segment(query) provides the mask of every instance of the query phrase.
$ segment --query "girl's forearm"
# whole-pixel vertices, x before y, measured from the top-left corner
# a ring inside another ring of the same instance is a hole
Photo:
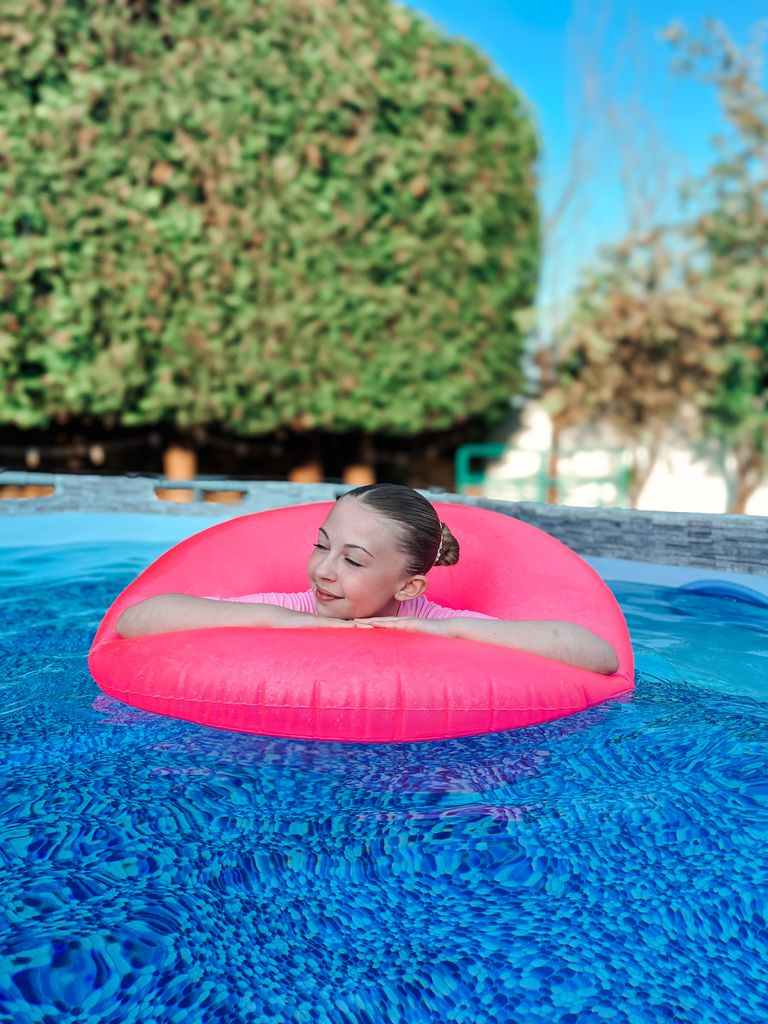
[[[174,631],[232,626],[285,628],[312,627],[323,625],[353,626],[354,622],[340,621],[321,622],[314,616],[267,604],[234,602],[176,594],[163,594],[144,600],[125,610],[116,621],[116,632],[126,638]],[[618,668],[618,659],[612,646],[587,629],[570,623],[555,621],[514,621],[457,617],[439,621],[439,633],[518,649],[604,674],[610,674]],[[438,621],[430,624],[432,632],[438,628]]]
[[[614,648],[607,642],[586,628],[570,623],[559,621],[515,621],[458,617],[444,620],[453,636],[514,648],[603,674],[611,674],[618,669],[618,659]]]
[[[124,611],[117,620],[116,630],[121,637],[132,637],[183,630],[233,626],[257,626],[270,627],[312,625],[316,621],[314,616],[267,604],[245,603],[209,599],[180,594],[162,594],[142,601]]]

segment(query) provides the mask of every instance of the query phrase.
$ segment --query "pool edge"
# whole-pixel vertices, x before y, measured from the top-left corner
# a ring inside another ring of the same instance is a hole
[[[607,508],[597,509],[500,500],[424,490],[431,500],[469,505],[513,516],[553,535],[584,557],[609,559],[738,574],[751,577],[768,576],[768,517],[723,514],[654,512]],[[177,503],[159,500],[154,488],[169,485],[162,478],[148,475],[114,476],[51,474],[8,474],[0,471],[0,486],[13,476],[14,484],[19,477],[32,484],[50,484],[56,489],[51,497],[0,501],[0,521],[65,513],[94,514],[135,514],[196,520],[201,526],[249,513],[285,506],[332,500],[351,488],[342,484],[296,484],[284,481],[197,480],[192,483],[199,495],[211,490],[232,489],[242,491],[243,502],[232,506],[203,501]]]

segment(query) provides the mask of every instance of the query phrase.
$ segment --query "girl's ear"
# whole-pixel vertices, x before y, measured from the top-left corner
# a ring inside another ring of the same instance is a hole
[[[423,595],[426,591],[429,583],[424,575],[414,575],[408,579],[398,591],[393,596],[400,601],[415,599]]]

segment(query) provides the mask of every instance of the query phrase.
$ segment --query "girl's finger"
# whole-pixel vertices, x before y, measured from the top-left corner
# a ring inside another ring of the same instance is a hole
[[[406,629],[410,628],[408,620],[395,617],[380,617],[375,618],[356,620],[354,621],[376,628],[383,628]]]

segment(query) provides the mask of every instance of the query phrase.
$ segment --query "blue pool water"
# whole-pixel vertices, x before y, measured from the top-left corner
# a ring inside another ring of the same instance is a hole
[[[47,546],[2,548],[0,711],[2,780],[0,784],[0,1021],[22,1024],[85,1022],[225,1022],[555,1024],[757,1023],[768,1019],[768,609],[745,601],[640,583],[613,584],[633,632],[639,672],[635,696],[543,727],[439,743],[366,747],[278,740],[215,731],[138,712],[100,694],[87,672],[86,651],[107,604],[166,543],[51,542]]]

